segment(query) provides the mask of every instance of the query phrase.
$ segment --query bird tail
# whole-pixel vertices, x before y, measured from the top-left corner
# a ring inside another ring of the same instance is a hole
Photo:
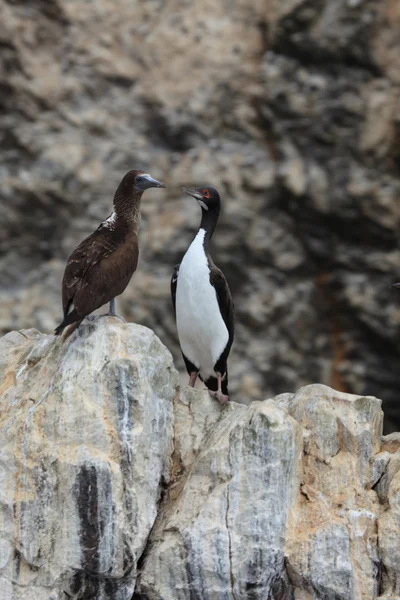
[[[55,330],[55,335],[60,335],[64,329],[66,327],[71,324],[82,320],[82,317],[78,315],[76,309],[74,309],[65,317],[63,321]]]

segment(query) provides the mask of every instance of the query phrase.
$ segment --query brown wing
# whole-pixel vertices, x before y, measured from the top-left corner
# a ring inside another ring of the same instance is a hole
[[[115,231],[100,228],[88,237],[77,247],[68,260],[64,275],[62,287],[62,295],[64,314],[66,318],[72,304],[79,315],[85,316],[89,314],[123,292],[137,267],[138,255],[137,232],[123,232],[117,237]]]

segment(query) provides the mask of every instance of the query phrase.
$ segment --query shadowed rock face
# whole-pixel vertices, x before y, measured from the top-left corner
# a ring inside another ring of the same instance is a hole
[[[230,370],[232,398],[255,400],[319,380],[343,391],[382,396],[389,429],[394,427],[400,383],[400,294],[387,286],[400,277],[399,128],[399,11],[397,1],[249,0],[228,4],[197,2],[195,7],[180,0],[136,4],[128,0],[83,3],[73,0],[26,3],[1,1],[0,102],[1,230],[0,237],[0,324],[2,331],[33,326],[49,332],[61,321],[60,286],[65,261],[70,251],[110,213],[112,196],[123,173],[138,165],[167,180],[168,190],[149,192],[143,203],[140,268],[119,304],[125,317],[155,329],[182,366],[169,297],[169,280],[173,265],[180,261],[199,220],[198,207],[179,192],[180,185],[212,184],[220,190],[224,205],[220,226],[214,241],[214,258],[227,275],[234,294],[238,323]]]
[[[109,318],[88,321],[64,343],[60,339],[31,330],[8,333],[0,342],[0,600],[283,600],[377,600],[396,600],[400,592],[399,529],[400,437],[397,433],[382,438],[382,403],[374,397],[345,394],[319,384],[248,405],[231,403],[224,409],[204,390],[177,387],[178,377],[171,355],[150,329]]]

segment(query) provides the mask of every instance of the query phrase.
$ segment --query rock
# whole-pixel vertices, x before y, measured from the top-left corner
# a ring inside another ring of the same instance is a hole
[[[110,213],[112,196],[126,170],[141,165],[169,185],[167,190],[147,195],[143,203],[140,268],[119,302],[123,316],[153,329],[172,351],[179,369],[184,372],[169,295],[169,277],[191,240],[200,215],[197,207],[180,193],[180,186],[210,183],[220,190],[223,202],[220,227],[214,239],[213,256],[230,281],[238,316],[237,333],[231,356],[230,392],[237,402],[259,400],[318,381],[345,392],[380,395],[384,402],[387,431],[399,430],[400,295],[388,286],[400,278],[400,202],[398,124],[400,71],[398,67],[400,14],[396,0],[317,0],[250,0],[225,4],[177,0],[134,3],[128,0],[87,2],[52,0],[31,3],[0,0],[0,88],[0,169],[1,175],[0,230],[0,331],[32,327],[51,332],[61,319],[60,289],[64,263],[74,247]]]
[[[247,408],[233,404],[216,420],[213,404],[204,393],[194,392],[184,393],[176,408],[180,416],[176,436],[174,460],[177,482],[166,497],[150,539],[139,580],[137,598],[148,600],[183,600],[191,598],[246,600],[304,598],[353,600],[377,598],[381,588],[380,573],[386,566],[380,564],[380,552],[386,545],[377,536],[378,521],[385,509],[370,482],[372,461],[379,455],[382,424],[381,402],[374,397],[359,397],[337,392],[323,385],[312,385],[302,389],[296,394],[284,394],[272,400],[252,404]],[[203,440],[199,447],[199,424],[204,427]],[[399,573],[394,557],[387,564]],[[388,548],[398,529],[393,527]],[[205,414],[210,414],[210,422],[205,421]]]
[[[150,540],[150,551],[145,561],[139,587],[140,597],[152,599],[181,600],[194,597],[213,598],[247,598],[286,597],[290,587],[284,564],[284,543],[289,513],[295,500],[297,489],[293,484],[297,480],[301,446],[301,432],[296,422],[275,406],[272,401],[251,404],[248,408],[231,404],[205,438],[190,468],[185,470],[183,489],[164,510],[161,519]],[[196,403],[208,406],[210,402],[204,392],[189,400],[189,408],[193,406],[193,412],[188,414],[188,427],[177,431],[178,445],[176,460],[181,459],[180,449],[193,438],[191,421],[198,424]],[[197,448],[197,440],[194,436],[193,451]],[[182,467],[186,464],[184,452]]]
[[[291,416],[302,426],[304,434],[304,445],[303,466],[297,505],[293,510],[286,549],[288,566],[293,584],[300,590],[306,590],[310,595],[314,591],[318,598],[340,598],[344,600],[373,599],[377,597],[379,589],[378,552],[376,531],[378,518],[382,510],[377,494],[370,487],[371,465],[375,456],[379,452],[383,418],[380,401],[372,397],[359,397],[337,392],[323,385],[312,385],[304,388],[294,395],[288,395],[278,399],[278,406],[286,408]]]
[[[223,409],[205,390],[182,388],[170,354],[151,330],[109,318],[87,319],[67,341],[32,330],[10,332],[0,342],[0,600],[242,600],[397,600],[399,593],[400,569],[398,532],[400,524],[400,433],[382,437],[382,401],[370,396],[350,395],[317,383],[258,403],[231,403]]]
[[[130,600],[134,591],[138,562],[155,519],[162,490],[169,480],[170,460],[173,448],[173,401],[178,380],[171,356],[152,332],[141,326],[122,324],[113,318],[101,318],[95,322],[85,321],[78,332],[65,341],[32,330],[10,333],[0,341],[0,426],[2,443],[0,449],[0,516],[1,530],[0,553],[0,596],[2,600],[42,600],[76,598]]]
[[[399,540],[396,534],[399,530],[400,522],[400,435],[396,433],[383,437],[382,452],[379,456],[384,455],[387,465],[376,487],[381,501],[386,509],[380,518],[378,524],[379,545],[381,561],[384,566],[382,570],[382,587],[385,592],[384,599],[398,596],[400,592],[399,578],[400,570],[400,547]]]

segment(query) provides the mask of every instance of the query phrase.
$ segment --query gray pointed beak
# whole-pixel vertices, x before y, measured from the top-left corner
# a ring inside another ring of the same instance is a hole
[[[189,195],[193,197],[197,200],[203,200],[203,197],[201,193],[194,189],[189,189],[184,187],[183,186],[182,191]]]
[[[400,283],[395,283],[397,284],[393,284],[389,287],[394,288],[400,288]]]
[[[141,176],[142,180],[142,182],[140,186],[142,191],[143,191],[152,187],[161,188],[166,188],[166,185],[159,181],[153,178],[148,174],[145,174]]]

